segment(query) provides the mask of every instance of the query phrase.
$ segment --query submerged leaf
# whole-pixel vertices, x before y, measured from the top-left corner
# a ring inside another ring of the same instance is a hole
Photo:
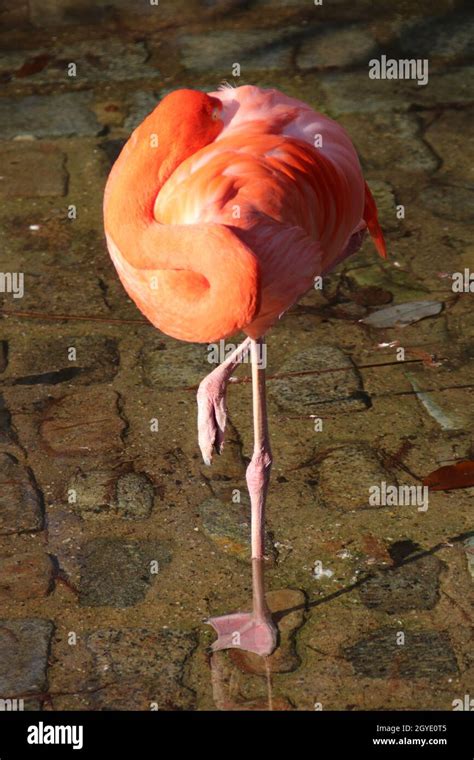
[[[456,429],[462,427],[456,418],[451,418],[433,399],[430,392],[426,392],[422,390],[411,373],[405,372],[407,378],[411,384],[416,395],[427,411],[437,422],[441,427],[443,429]]]
[[[473,581],[474,581],[474,536],[469,537],[464,543],[465,550],[466,556],[468,562],[468,566],[469,572]]]
[[[15,72],[15,77],[20,78],[27,77],[35,74],[41,72],[52,59],[51,55],[44,53],[31,58],[24,62],[20,69]]]
[[[427,486],[432,490],[449,490],[474,486],[474,461],[470,460],[464,460],[452,465],[442,467],[432,472],[423,479],[423,485]]]
[[[391,302],[393,300],[393,296],[391,292],[383,288],[371,285],[366,287],[361,288],[351,293],[351,297],[354,302],[361,305],[371,307],[384,305]]]
[[[387,328],[395,326],[405,326],[429,316],[433,316],[439,314],[443,307],[443,303],[434,301],[412,301],[394,306],[374,312],[364,319],[360,320],[363,323],[376,328]]]

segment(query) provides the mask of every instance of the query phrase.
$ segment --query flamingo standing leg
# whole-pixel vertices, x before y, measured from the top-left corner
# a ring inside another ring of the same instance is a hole
[[[269,440],[266,409],[265,386],[265,371],[260,360],[264,339],[250,340],[252,382],[254,437],[254,447],[252,459],[247,469],[246,477],[251,503],[251,532],[253,609],[251,613],[238,613],[212,618],[208,622],[214,627],[219,637],[212,647],[214,651],[230,648],[238,648],[264,656],[273,653],[277,642],[277,632],[265,599],[264,581],[265,505],[272,461]]]

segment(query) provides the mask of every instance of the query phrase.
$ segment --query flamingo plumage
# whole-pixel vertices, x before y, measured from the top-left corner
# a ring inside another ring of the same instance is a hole
[[[357,154],[344,128],[302,102],[276,91],[246,85],[238,88],[226,87],[208,94],[192,90],[178,90],[168,94],[131,135],[110,173],[104,196],[104,221],[108,249],[126,291],[149,321],[164,333],[184,341],[211,343],[242,331],[248,336],[237,350],[201,383],[198,393],[198,437],[204,461],[210,465],[214,449],[221,453],[226,420],[226,388],[229,378],[247,351],[251,351],[254,422],[254,452],[247,471],[252,517],[253,611],[209,619],[219,635],[213,649],[237,647],[268,656],[277,644],[277,632],[265,601],[263,572],[264,556],[264,510],[272,460],[266,419],[264,370],[259,359],[265,334],[292,305],[313,286],[315,276],[323,276],[359,248],[367,228],[381,256],[387,255],[377,216],[377,208],[363,177]]]

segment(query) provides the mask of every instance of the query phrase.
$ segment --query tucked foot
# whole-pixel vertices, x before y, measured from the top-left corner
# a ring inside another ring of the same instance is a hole
[[[277,629],[270,618],[257,621],[252,613],[237,613],[219,617],[211,618],[207,621],[217,632],[218,638],[212,645],[212,650],[217,651],[223,649],[237,648],[263,656],[268,656],[274,651],[277,645]]]
[[[211,465],[213,452],[221,453],[224,445],[224,434],[227,416],[226,403],[226,380],[210,376],[202,381],[199,387],[197,395],[198,413],[198,440],[203,459],[206,465]]]

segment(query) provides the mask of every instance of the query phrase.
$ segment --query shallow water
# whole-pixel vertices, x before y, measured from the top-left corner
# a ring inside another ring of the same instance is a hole
[[[122,2],[74,5],[65,0],[38,11],[39,3],[30,2],[31,18],[12,4],[6,8],[0,110],[2,272],[24,272],[24,298],[2,293],[0,347],[1,394],[0,597],[2,604],[0,695],[25,695],[28,706],[49,709],[255,709],[296,710],[447,709],[468,691],[471,578],[464,539],[472,524],[468,514],[473,489],[431,492],[427,513],[412,505],[370,505],[369,488],[376,484],[413,485],[441,465],[472,458],[472,292],[453,293],[450,274],[473,266],[471,229],[472,93],[468,86],[468,19],[448,3],[404,4],[380,3],[374,18],[371,4],[338,2],[316,9],[299,2],[253,2],[243,11],[237,3],[177,3],[138,14]],[[247,608],[250,602],[249,515],[244,473],[252,448],[249,365],[243,364],[229,390],[229,420],[225,453],[207,469],[200,459],[195,430],[195,387],[210,369],[206,346],[180,344],[154,330],[126,297],[104,246],[101,215],[102,192],[109,168],[124,139],[164,92],[183,85],[214,89],[223,78],[232,81],[232,63],[241,62],[240,83],[275,86],[340,120],[351,134],[379,207],[391,258],[382,264],[370,242],[326,279],[323,291],[307,294],[268,336],[268,396],[274,464],[268,504],[267,569],[270,605],[280,629],[280,646],[266,665],[257,657],[235,651],[208,656],[214,632],[202,622],[209,616]],[[369,80],[366,60],[387,50],[396,57],[429,57],[430,82]],[[441,313],[401,328],[376,329],[358,322],[375,309],[416,300],[436,300],[444,303]],[[70,62],[78,64],[75,78],[66,74]],[[448,430],[440,417],[456,421]],[[20,654],[32,651],[28,666]]]

